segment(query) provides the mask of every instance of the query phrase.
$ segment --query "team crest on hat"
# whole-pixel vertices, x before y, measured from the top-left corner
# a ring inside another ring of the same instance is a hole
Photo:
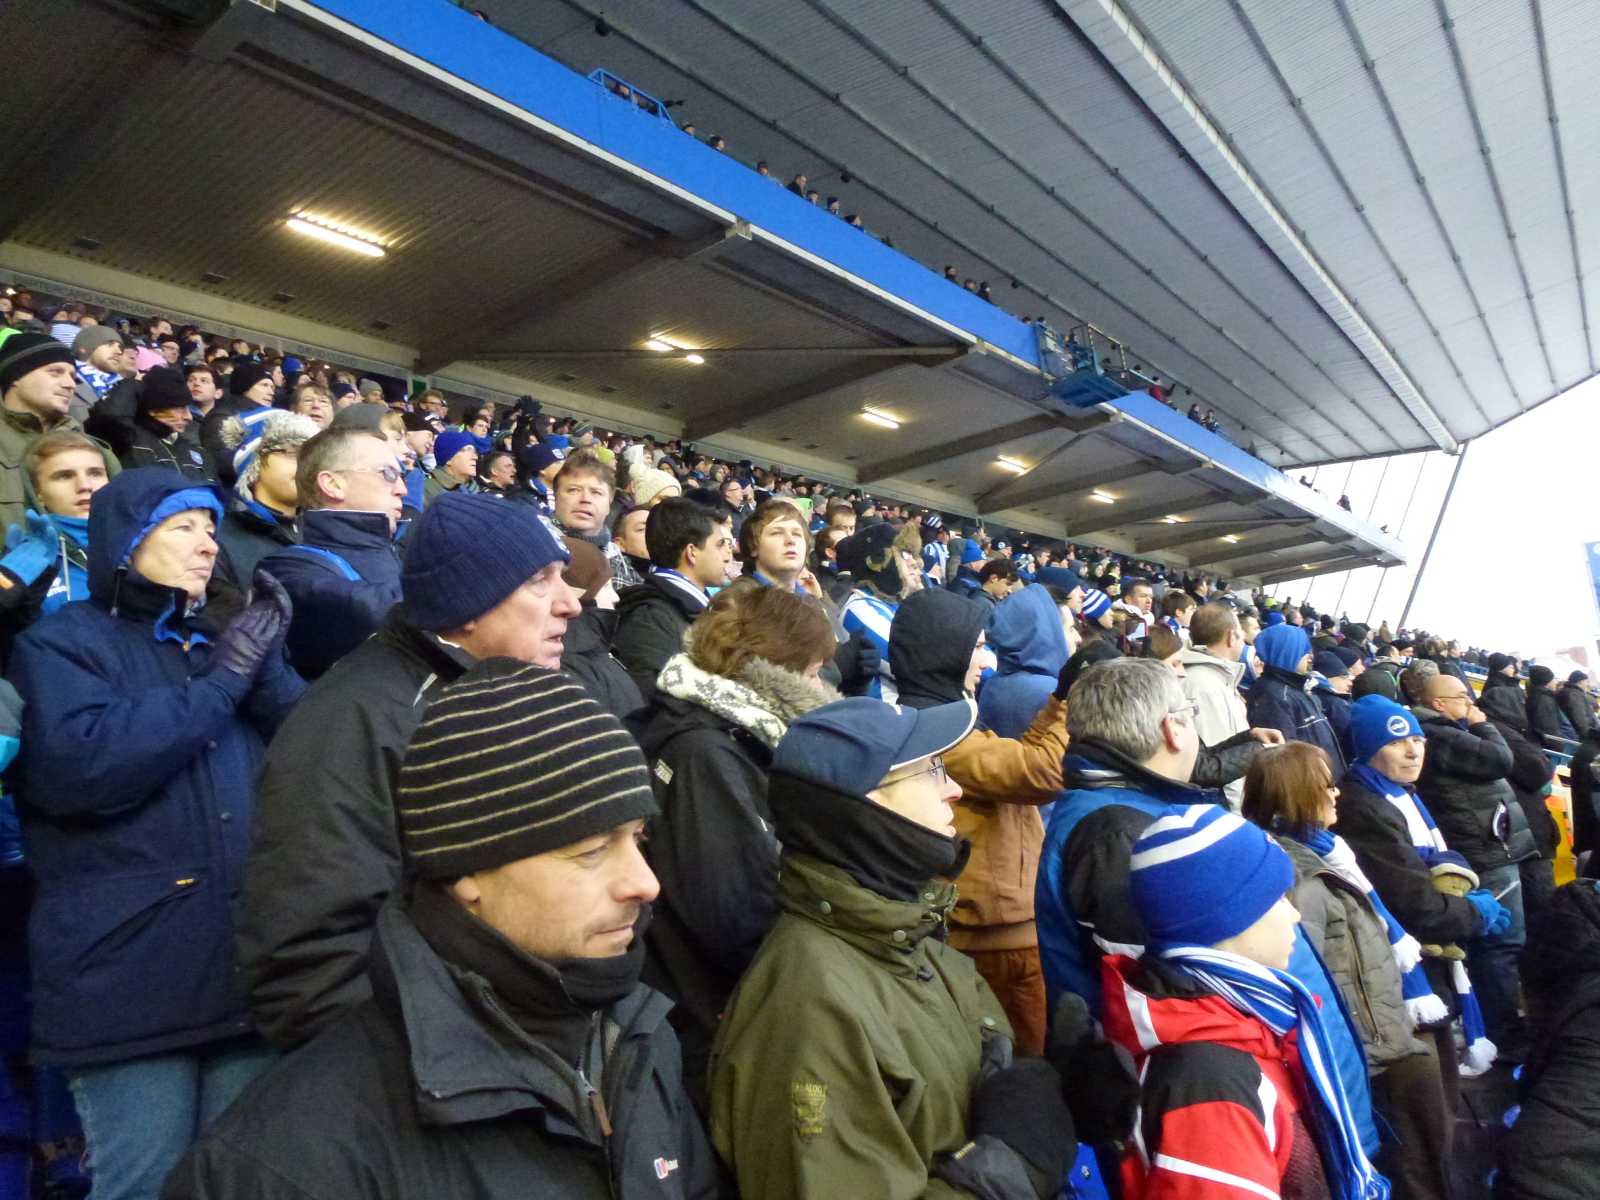
[[[561,549],[562,551],[570,553],[563,535],[547,516],[539,512],[538,518],[546,530]]]
[[[1386,729],[1393,737],[1398,738],[1408,736],[1410,729],[1410,723],[1404,715],[1396,714],[1390,717],[1386,724]]]

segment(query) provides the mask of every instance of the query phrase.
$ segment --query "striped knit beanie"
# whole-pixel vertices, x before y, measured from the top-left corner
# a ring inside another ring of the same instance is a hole
[[[1110,610],[1113,604],[1104,591],[1097,589],[1088,589],[1085,594],[1081,613],[1085,618],[1096,620]]]
[[[482,661],[448,687],[429,705],[408,746],[398,779],[397,810],[406,871],[414,877],[448,881],[566,846],[658,812],[643,754],[616,718],[598,705],[572,677],[506,657]]]
[[[1218,805],[1192,805],[1174,809],[1148,826],[1132,849],[1130,887],[1132,902],[1145,926],[1149,944],[1213,946],[1246,930],[1262,917],[1295,885],[1295,873],[1290,858],[1264,830]]]

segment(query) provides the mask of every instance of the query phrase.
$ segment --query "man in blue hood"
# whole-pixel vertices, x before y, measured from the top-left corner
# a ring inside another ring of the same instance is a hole
[[[224,509],[220,490],[160,467],[123,472],[94,495],[89,514],[88,601],[64,604],[17,639],[9,674],[25,705],[21,755],[13,772],[17,801],[40,889],[29,928],[35,997],[32,1051],[36,1061],[65,1068],[78,1102],[97,1176],[109,1196],[153,1195],[189,1143],[271,1057],[252,1033],[236,971],[234,918],[253,821],[254,783],[267,741],[305,688],[283,658],[290,603],[273,579],[257,576],[257,595],[225,629],[207,621],[203,604],[218,550],[213,534]]]
[[[1254,649],[1262,664],[1262,676],[1250,689],[1248,712],[1250,726],[1276,728],[1288,740],[1304,741],[1320,748],[1327,754],[1336,778],[1342,776],[1346,766],[1344,754],[1326,713],[1310,692],[1313,655],[1309,637],[1303,627],[1286,622],[1264,628],[1255,640]]]
[[[1055,691],[1059,677],[1070,655],[1060,611],[1045,585],[1030,584],[996,605],[987,636],[999,662],[996,675],[985,683],[980,694],[979,721],[1002,737],[1020,738]]]

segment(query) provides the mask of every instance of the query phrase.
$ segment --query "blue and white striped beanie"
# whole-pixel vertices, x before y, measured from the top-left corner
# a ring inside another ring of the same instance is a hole
[[[1150,825],[1132,848],[1130,883],[1132,901],[1146,928],[1148,944],[1213,946],[1244,931],[1266,914],[1296,883],[1291,859],[1264,830],[1216,804],[1177,808]]]
[[[1112,602],[1105,592],[1099,589],[1088,589],[1085,594],[1080,615],[1091,620],[1096,620],[1110,610],[1112,606]]]

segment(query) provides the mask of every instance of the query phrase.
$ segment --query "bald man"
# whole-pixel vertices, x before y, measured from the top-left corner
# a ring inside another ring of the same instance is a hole
[[[1424,703],[1415,709],[1426,738],[1425,762],[1416,787],[1450,849],[1464,856],[1478,876],[1480,887],[1489,891],[1511,914],[1511,925],[1503,932],[1473,940],[1468,946],[1468,971],[1481,1004],[1489,1037],[1507,1061],[1520,1062],[1527,1048],[1527,1032],[1517,1007],[1520,987],[1517,960],[1525,941],[1525,917],[1518,862],[1539,857],[1530,828],[1509,780],[1515,761],[1506,740],[1478,707],[1469,688],[1453,676],[1438,674],[1419,683]]]

